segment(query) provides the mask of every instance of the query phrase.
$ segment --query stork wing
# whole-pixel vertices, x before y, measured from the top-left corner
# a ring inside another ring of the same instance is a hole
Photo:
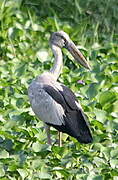
[[[32,83],[33,84],[29,87],[28,92],[29,97],[32,108],[34,112],[37,116],[40,119],[46,123],[50,123],[54,125],[59,125],[59,126],[63,124],[64,124],[64,120],[63,115],[64,117],[64,111],[63,107],[52,98],[45,90],[46,89],[44,89],[34,82],[34,84]]]
[[[89,126],[87,122],[84,114],[81,107],[74,94],[70,89],[65,86],[58,83],[52,86],[50,85],[44,85],[44,89],[55,101],[56,102],[62,106],[64,110],[64,114],[63,116],[64,120],[64,124],[60,125],[62,126],[51,124],[53,123],[48,123],[46,124],[51,125],[60,131],[64,132],[76,138],[77,138],[78,141],[82,143],[88,143],[92,142],[92,136],[90,131]]]

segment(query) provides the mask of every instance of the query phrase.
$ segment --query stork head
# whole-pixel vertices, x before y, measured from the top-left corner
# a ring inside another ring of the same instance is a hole
[[[68,34],[63,31],[58,31],[60,32],[56,32],[52,33],[51,39],[50,40],[51,44],[52,44],[61,48],[66,48],[72,55],[76,61],[86,68],[89,69],[90,69],[90,67],[87,61],[83,55],[76,46],[73,42],[68,35]]]

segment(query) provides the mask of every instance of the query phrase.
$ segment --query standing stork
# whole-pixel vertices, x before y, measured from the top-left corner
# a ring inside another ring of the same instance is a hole
[[[62,84],[58,82],[57,81],[58,78],[61,72],[61,71],[63,64],[62,48],[66,48],[72,55],[77,61],[79,63],[85,67],[85,68],[90,69],[89,65],[84,57],[66,33],[62,31],[58,31],[60,32],[54,32],[51,37],[50,40],[51,47],[55,58],[54,66],[51,68],[49,72],[45,72],[37,77],[32,82],[29,87],[28,92],[29,97],[32,108],[37,117],[43,121],[45,122],[46,128],[48,143],[51,144],[50,131],[50,126],[54,127],[55,128],[59,131],[59,144],[61,147],[61,132],[66,133],[71,136],[75,138],[81,143],[91,143],[92,141],[92,137],[90,129],[83,111],[81,106],[77,100],[75,95],[74,94],[69,88]]]

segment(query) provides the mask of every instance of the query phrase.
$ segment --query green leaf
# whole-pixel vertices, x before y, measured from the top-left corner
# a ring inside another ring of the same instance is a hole
[[[104,180],[104,176],[100,175],[96,175],[91,179],[94,180]]]
[[[95,163],[97,167],[102,166],[104,163],[105,165],[105,160],[102,158],[98,157],[94,157],[93,163],[94,162]]]
[[[45,165],[45,164],[44,160],[43,160],[39,158],[38,158],[34,160],[32,160],[32,165],[33,169],[38,169]]]
[[[118,159],[111,159],[110,162],[110,164],[113,169],[118,167]]]
[[[118,71],[114,71],[112,74],[112,79],[113,83],[118,83]]]
[[[40,142],[35,142],[34,144],[33,142],[32,148],[34,152],[40,152],[42,147],[42,144],[38,143]]]
[[[70,180],[117,180],[118,172],[118,167],[117,163],[118,157],[118,151],[117,147],[118,143],[118,54],[117,36],[118,26],[117,20],[118,16],[117,0],[101,1],[95,0],[54,1],[24,0],[0,0],[0,107],[0,180],[33,180],[46,179],[53,180],[57,179]],[[63,61],[64,67],[58,81],[64,84],[74,92],[81,104],[85,113],[89,116],[89,120],[91,124],[92,134],[94,139],[91,144],[81,144],[75,138],[70,136],[65,133],[62,138],[63,142],[63,146],[59,148],[57,131],[51,127],[51,132],[52,146],[47,144],[47,139],[44,127],[43,122],[37,119],[31,108],[28,96],[28,87],[32,80],[44,72],[49,70],[53,65],[54,57],[50,45],[50,39],[52,32],[64,30],[75,43],[90,64],[91,70],[89,71],[77,63],[71,55],[69,51],[63,48]]]
[[[23,180],[28,176],[28,172],[24,169],[17,169],[17,170],[22,178]]]
[[[118,100],[114,102],[113,105],[113,112],[114,112],[118,113]]]
[[[107,161],[109,161],[110,157],[110,153],[112,148],[111,147],[107,147],[101,146],[101,152],[104,156]]]
[[[47,61],[49,55],[47,51],[43,49],[41,50],[40,48],[40,52],[39,50],[36,55],[39,60],[39,61],[43,63],[45,61]]]
[[[117,97],[115,92],[111,91],[104,91],[106,92],[102,92],[100,95],[99,100],[100,104],[104,107],[103,108],[107,108],[107,104],[108,105],[111,105],[115,100],[116,102]],[[106,107],[105,107],[105,106],[106,106]]]
[[[111,151],[110,154],[112,158],[115,158],[116,157],[117,159],[118,155],[118,147],[117,147]]]
[[[105,115],[107,115],[106,111],[98,109],[97,110],[95,107],[94,112],[96,116],[96,120],[100,121],[100,122],[104,123],[107,118],[107,116]]]
[[[26,65],[24,64],[22,65],[15,70],[15,72],[17,75],[18,76],[24,75],[22,74],[25,73],[26,69]]]
[[[0,164],[0,177],[1,177],[5,176],[5,172],[4,168],[2,164]]]
[[[9,158],[9,154],[6,150],[2,150],[1,152],[0,150],[0,159],[4,159]]]
[[[41,180],[42,179],[50,179],[50,177],[51,177],[49,173],[45,172],[42,172],[38,173],[38,174]]]
[[[87,91],[86,92],[89,98],[90,99],[95,98],[95,97],[98,93],[99,88],[99,84],[97,83],[91,83]]]

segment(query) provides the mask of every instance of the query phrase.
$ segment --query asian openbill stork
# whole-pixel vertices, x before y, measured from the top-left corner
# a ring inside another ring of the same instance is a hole
[[[45,122],[46,128],[48,143],[51,144],[50,131],[50,126],[54,127],[55,128],[59,131],[59,144],[61,147],[61,132],[66,133],[71,136],[76,138],[80,143],[91,143],[92,141],[92,137],[90,129],[83,111],[81,106],[77,100],[75,95],[74,94],[69,88],[62,84],[58,82],[57,81],[58,78],[61,72],[61,71],[63,64],[62,48],[66,48],[72,55],[77,61],[79,63],[85,67],[85,68],[90,69],[90,67],[85,58],[72,41],[66,33],[62,31],[58,31],[60,32],[54,32],[51,37],[50,40],[51,47],[55,58],[54,66],[51,68],[49,72],[45,72],[37,77],[32,82],[29,87],[28,92],[29,97],[32,108],[37,117],[43,121]]]

